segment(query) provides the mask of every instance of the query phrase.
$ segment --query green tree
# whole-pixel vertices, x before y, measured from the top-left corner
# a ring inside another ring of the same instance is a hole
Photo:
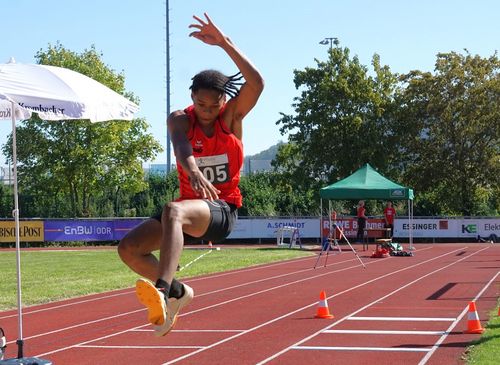
[[[318,209],[318,202],[314,199],[312,191],[302,191],[292,184],[285,178],[283,173],[273,171],[271,172],[259,172],[241,177],[240,187],[243,197],[243,206],[239,211],[240,216],[302,216],[314,214]]]
[[[151,173],[148,174],[146,179],[147,189],[133,196],[131,200],[130,207],[136,209],[137,213],[137,216],[152,216],[161,213],[165,204],[176,199],[179,195],[179,186],[176,169],[167,174]]]
[[[373,76],[369,74],[368,68],[360,63],[357,57],[351,58],[349,48],[334,47],[330,50],[327,62],[316,61],[317,67],[294,71],[294,84],[301,93],[294,101],[295,115],[284,115],[277,123],[282,134],[289,133],[289,144],[281,146],[274,165],[299,187],[301,191],[316,190],[326,182],[333,182],[348,175],[367,162],[384,172],[393,159],[391,143],[395,142],[387,136],[387,126],[392,104],[394,91],[397,84],[397,77],[391,73],[387,66],[381,66],[378,55],[374,55],[372,60]]]
[[[254,174],[242,176],[241,178],[239,187],[243,196],[243,205],[239,210],[239,215],[244,216],[278,216],[275,202],[277,193],[275,187],[272,182],[272,173],[266,172],[259,172]]]
[[[2,184],[0,184],[0,217],[12,218],[12,212],[14,204],[13,203],[13,196],[12,189]]]
[[[453,215],[498,214],[498,203],[500,175],[500,63],[496,53],[487,59],[471,55],[466,51],[465,56],[454,52],[437,54],[434,73],[417,71],[413,71],[401,77],[404,86],[398,93],[397,100],[399,115],[391,129],[397,137],[405,181],[413,187],[418,193],[416,197],[416,213],[431,214],[449,214]]]
[[[136,119],[132,121],[114,121],[92,124],[87,121],[69,121],[47,122],[34,117],[17,126],[18,141],[19,184],[23,195],[32,197],[34,205],[39,207],[44,216],[93,216],[102,211],[114,215],[120,212],[121,197],[144,190],[146,186],[143,174],[142,161],[152,159],[161,149],[160,145],[147,130],[148,125],[144,119]],[[125,90],[123,73],[116,73],[102,62],[102,54],[97,53],[94,47],[79,54],[65,49],[60,43],[36,54],[37,63],[68,68],[86,75],[137,102],[136,98]],[[12,142],[11,137],[2,151],[12,161],[11,150]],[[102,203],[103,199],[109,200],[110,204]],[[61,200],[70,202],[69,206],[63,202],[60,206]]]

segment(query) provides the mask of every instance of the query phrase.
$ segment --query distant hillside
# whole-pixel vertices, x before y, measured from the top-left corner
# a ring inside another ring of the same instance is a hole
[[[269,148],[254,155],[245,156],[244,161],[244,168],[243,170],[245,174],[249,174],[250,172],[267,171],[272,170],[271,162],[275,157],[278,151],[279,146],[284,143],[279,141],[279,143],[270,147]]]
[[[279,142],[279,143],[270,147],[269,148],[254,155],[247,156],[246,155],[245,160],[249,159],[262,160],[273,160],[277,154],[278,148],[284,142]]]

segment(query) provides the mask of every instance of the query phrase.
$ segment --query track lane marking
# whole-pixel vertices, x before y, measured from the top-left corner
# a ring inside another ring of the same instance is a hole
[[[216,329],[212,330],[208,329],[201,329],[181,330],[175,330],[175,329],[170,332],[172,333],[234,333],[243,332],[246,330],[230,330]],[[134,330],[130,330],[130,332],[154,332],[154,330],[152,329],[136,329]]]
[[[250,297],[280,288],[284,287],[319,277],[354,268],[359,267],[359,265],[356,265],[334,271],[291,282],[270,288],[248,294],[249,295],[239,296],[235,298],[221,302],[195,310],[177,315],[180,317],[196,313],[214,308]],[[137,310],[113,316],[106,317],[98,320],[83,323],[49,332],[28,337],[25,337],[25,340],[46,335],[64,331],[70,329],[72,329],[94,323],[116,318],[122,316],[144,311],[144,307]],[[55,352],[59,352],[57,350],[37,356],[43,356]],[[141,328],[151,325],[148,323],[135,328]],[[79,345],[74,345],[67,347],[69,348],[74,347]],[[123,331],[117,333],[117,335],[122,333]],[[250,283],[245,283],[243,285],[247,285]],[[371,283],[369,281],[365,284]],[[314,303],[309,306],[315,305]],[[371,263],[377,263],[375,261]],[[378,280],[378,278],[372,280]],[[14,341],[10,342],[14,344]]]
[[[317,306],[317,302],[310,304],[281,316],[256,326],[248,330],[244,333],[239,334],[229,337],[207,347],[207,348],[198,350],[167,362],[161,365],[167,365],[175,363],[191,356],[229,341],[233,339],[261,328],[282,319],[309,308]],[[391,272],[350,288],[327,297],[329,299],[336,297],[358,288],[372,283],[385,277],[393,275],[410,269],[455,253],[457,251],[467,248],[467,245],[466,247],[450,251],[450,252],[434,257],[411,266],[407,267]],[[378,299],[374,303],[378,302],[382,299]],[[374,263],[371,262],[366,264],[368,265]],[[379,260],[374,262],[380,262]]]
[[[23,338],[26,340],[56,333],[72,329],[83,326],[117,318],[126,315],[134,314],[143,311],[144,307],[139,309],[103,318],[66,327],[30,336]],[[197,297],[201,297],[241,287],[258,283],[269,280],[278,279],[285,276],[298,274],[307,271],[316,271],[312,268],[296,271],[289,273],[274,276],[228,287],[204,293],[197,295]],[[241,299],[241,297],[200,309],[200,311],[212,308],[221,305],[229,303],[236,300]],[[355,258],[327,265],[329,267],[334,266],[356,260]],[[333,273],[359,266],[360,265],[350,266],[346,268],[335,271]],[[179,317],[189,314],[196,313],[196,311],[184,313],[179,315]],[[16,343],[14,339],[6,344],[11,344]],[[289,285],[287,283],[283,286]],[[147,324],[141,326],[147,326]]]
[[[461,258],[456,261],[446,265],[440,268],[426,274],[381,297],[336,321],[333,324],[329,325],[305,338],[286,348],[267,358],[256,364],[256,365],[260,365],[265,364],[270,361],[293,349],[296,350],[300,347],[301,344],[317,336],[323,332],[346,320],[351,317],[377,303],[410,286],[419,281],[435,273],[443,270],[473,256],[483,251],[489,249],[486,247]],[[453,253],[459,250],[453,250],[449,254]],[[439,258],[446,255],[442,255],[436,258]]]
[[[465,315],[468,311],[468,304],[461,313],[453,323],[449,327],[446,332],[449,332],[440,337],[432,347],[429,353],[420,361],[418,365],[422,365],[426,364],[429,359],[439,347],[443,342],[451,331]],[[473,301],[476,301],[487,289],[496,278],[500,275],[500,271],[498,271],[474,298]]]
[[[144,308],[112,316],[105,317],[103,318],[74,325],[38,334],[33,335],[31,336],[23,337],[23,340],[27,340],[54,334],[57,333],[74,329],[80,327],[90,325],[104,321],[118,318],[123,316],[127,316],[133,314],[144,311]],[[14,340],[7,342],[7,344],[13,344],[17,342]],[[141,325],[142,328],[145,325]]]
[[[463,246],[462,248],[454,250],[418,263],[378,277],[330,296],[329,298],[335,297],[369,284],[385,277],[399,273],[435,260],[448,255],[452,254],[457,251],[465,249]],[[100,340],[149,326],[151,324],[147,323],[142,325],[94,339],[77,344],[72,345],[41,354],[35,356],[44,356],[76,347],[80,345]],[[319,276],[314,276],[312,277],[285,284],[258,292],[254,292],[250,295],[244,297],[248,297],[272,290],[290,285],[303,281],[317,278]],[[269,322],[269,324],[300,311],[317,305],[317,303],[315,302],[305,307],[300,308],[292,313],[287,314]],[[321,276],[338,273],[337,272],[353,268],[359,268],[359,263],[357,265],[330,272],[320,275]],[[210,308],[217,307],[242,298],[241,296],[237,298],[210,306]],[[259,325],[240,334],[233,336],[228,340],[235,338],[259,328],[263,326]],[[179,315],[179,317],[205,310],[206,307],[199,310],[184,313]],[[384,259],[370,262],[367,265],[383,262]],[[120,316],[144,310],[140,309],[141,310],[120,314]],[[353,258],[344,262],[354,261],[357,259]],[[431,247],[422,249],[421,251],[433,248]],[[339,263],[335,263],[327,266],[333,266]],[[103,320],[116,317],[114,316],[103,319]],[[59,332],[65,329],[61,329],[53,332]],[[77,325],[78,326],[84,326],[85,323]],[[319,269],[306,269],[315,271]],[[42,336],[43,334],[36,335],[36,337]],[[26,338],[25,339],[33,338],[32,337]],[[219,343],[214,344],[218,345]]]
[[[23,316],[66,307],[115,297],[128,294],[135,293],[135,289],[125,289],[121,288],[103,293],[95,293],[79,297],[84,298],[88,296],[96,296],[95,298],[85,299],[69,303],[61,304],[57,304],[53,306],[47,306],[47,304],[40,304],[34,305],[34,307],[41,306],[46,306],[45,308],[30,310],[27,306],[23,312]],[[239,274],[248,271],[254,271],[271,267],[287,264],[289,263],[315,259],[315,256],[293,259],[261,265],[255,267],[238,269],[226,273],[214,274],[210,276],[205,276],[197,278],[182,280],[187,283],[235,274]],[[16,313],[10,315],[0,316],[0,320],[19,316]],[[126,292],[114,294],[108,294],[114,291],[119,291],[122,290],[127,290]],[[59,303],[62,301],[55,301],[54,303]],[[72,252],[77,250],[67,250]],[[352,260],[346,260],[345,263]],[[66,300],[74,300],[76,298]],[[12,310],[8,310],[7,312]]]
[[[401,330],[326,330],[322,333],[335,334],[372,334],[395,335],[440,335],[447,334],[447,331],[423,331]]]
[[[26,337],[23,338],[26,340],[48,335],[50,335],[83,326],[117,318],[123,316],[133,314],[144,311],[144,307],[139,309],[135,310],[111,316],[104,317],[96,320],[85,322],[51,331],[38,334]],[[312,268],[296,271],[291,273],[283,274],[252,281],[228,287],[197,295],[197,297],[201,297],[214,294],[220,292],[258,283],[269,280],[278,279],[285,276],[298,274],[307,271],[316,271]],[[237,300],[241,299],[243,297],[238,297],[238,298],[210,306],[202,308],[199,310],[180,314],[179,317],[189,314],[195,313],[199,311],[205,310]],[[337,263],[333,263],[328,267],[350,262],[356,259],[350,259]],[[13,340],[6,344],[13,344],[17,341]],[[345,269],[346,270],[358,266],[350,266]],[[343,268],[337,271],[344,270]],[[147,324],[141,326],[147,326]]]
[[[76,347],[81,348],[90,348],[113,349],[196,349],[205,348],[202,346],[173,346],[175,345],[167,346],[138,346],[136,345],[130,346],[108,345],[81,345]]]
[[[456,319],[457,318],[435,317],[350,317],[346,319],[348,320],[367,321],[455,321]]]
[[[319,346],[301,346],[291,349],[298,350],[324,350],[347,351],[378,351],[401,352],[427,352],[431,350],[430,348],[405,348],[401,347],[395,348],[371,347],[343,347],[337,346],[339,347]]]
[[[122,293],[112,294],[108,294],[111,293],[107,291],[108,295],[96,298],[86,299],[75,302],[63,304],[60,304],[49,307],[34,310],[25,312],[23,310],[23,317],[27,315],[43,312],[51,310],[55,310],[74,305],[82,304],[100,300],[112,298],[118,296],[127,295],[134,292],[130,290]],[[1,316],[0,320],[19,316],[16,313],[11,315]],[[59,303],[62,301],[58,301],[54,303]],[[91,296],[96,294],[90,294]],[[41,306],[40,304],[35,306]],[[122,289],[116,289],[119,290],[124,290]],[[44,305],[46,304],[41,304]]]

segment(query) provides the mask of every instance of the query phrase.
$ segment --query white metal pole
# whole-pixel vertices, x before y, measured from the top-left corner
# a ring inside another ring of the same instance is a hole
[[[329,198],[328,203],[328,210],[329,228],[329,234],[328,238],[330,239],[332,236],[332,227],[331,210],[331,201]],[[329,242],[330,244],[330,241]]]
[[[170,89],[171,85],[170,72],[170,34],[169,29],[170,25],[169,6],[169,0],[166,0],[166,62],[166,117],[168,118],[170,114]],[[167,142],[166,140],[167,164],[166,169],[167,175],[171,170],[171,137],[169,131],[167,127]]]
[[[410,250],[414,250],[413,241],[413,233],[412,235],[413,227],[413,200],[411,200],[410,199],[409,204],[411,207],[410,224],[410,228],[409,233],[410,237],[409,238],[410,246]]]
[[[320,244],[323,245],[323,225],[324,225],[323,221],[322,198],[320,198]]]
[[[20,232],[19,213],[18,190],[17,169],[16,126],[16,106],[14,102],[11,102],[12,110],[12,135],[13,167],[14,189],[14,208],[13,215],[15,222],[15,231],[16,253],[17,284],[18,326],[18,341],[22,342],[23,336],[22,314],[21,275],[20,248]]]
[[[408,199],[407,203],[408,215],[408,233],[409,247],[408,245],[409,250],[413,250],[412,241],[412,212],[411,199]]]

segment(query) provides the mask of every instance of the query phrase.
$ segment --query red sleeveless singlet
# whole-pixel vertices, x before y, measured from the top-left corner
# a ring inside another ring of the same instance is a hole
[[[242,143],[227,127],[221,117],[222,110],[214,125],[214,133],[212,137],[207,137],[198,124],[194,109],[192,105],[184,110],[188,116],[190,121],[190,129],[188,133],[188,138],[192,146],[193,152],[197,165],[205,177],[220,191],[219,198],[229,203],[236,205],[238,208],[242,206],[242,197],[238,186],[240,178],[240,172],[243,162],[243,148]],[[180,196],[179,200],[194,199],[200,198],[193,190],[190,184],[188,175],[186,174],[181,165],[177,163],[178,174],[180,185]]]

